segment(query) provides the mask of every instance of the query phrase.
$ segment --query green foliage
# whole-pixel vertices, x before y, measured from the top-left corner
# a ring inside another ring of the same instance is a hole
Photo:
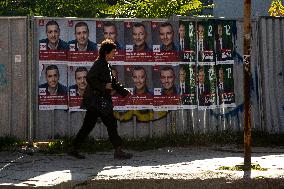
[[[109,5],[106,0],[51,0],[53,1],[47,0],[6,0],[0,4],[1,6],[0,11],[0,15],[13,16],[22,16],[31,15],[36,16],[59,17],[82,17],[87,18],[102,17],[106,16],[102,12],[101,14],[101,10],[108,9]]]
[[[207,8],[198,0],[124,0],[113,1],[109,0],[51,0],[5,0],[0,2],[0,15],[5,16],[25,16],[29,15],[36,16],[59,17],[68,17],[91,18],[102,18],[106,17],[125,18],[167,18],[175,14],[175,15],[190,16],[198,14],[202,9]]]
[[[135,0],[131,1],[125,0],[120,0],[117,4],[109,8],[107,12],[111,17],[128,18],[167,18],[173,15],[191,16],[201,11],[204,7],[199,0]]]
[[[5,136],[4,137],[0,137],[0,151],[4,149],[2,148],[14,146],[17,144],[17,139],[15,137]]]
[[[270,8],[269,8],[268,12],[270,15],[271,16],[284,16],[284,6],[282,4],[281,0],[272,0]]]

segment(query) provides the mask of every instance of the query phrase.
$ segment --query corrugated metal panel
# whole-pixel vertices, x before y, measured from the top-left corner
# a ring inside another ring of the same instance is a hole
[[[29,128],[33,123],[34,139],[49,139],[59,136],[72,136],[77,133],[82,124],[85,112],[70,112],[62,110],[46,111],[38,111],[37,94],[38,96],[38,39],[36,39],[36,30],[32,33],[33,43],[30,53],[33,57],[33,65],[27,63],[28,40],[27,33],[29,31],[27,18],[0,18],[0,25],[5,27],[0,28],[0,125],[0,136],[9,135],[13,135],[25,139],[29,132]],[[284,18],[276,18],[266,17],[260,19],[260,21],[252,23],[251,74],[252,72],[251,92],[252,127],[258,130],[264,130],[273,133],[283,133],[284,127],[284,50]],[[118,122],[118,130],[121,136],[128,138],[151,137],[159,137],[164,136],[169,133],[201,133],[220,132],[224,130],[239,131],[243,130],[243,64],[241,58],[243,55],[243,28],[242,21],[237,21],[237,27],[236,50],[239,58],[235,58],[234,71],[234,88],[236,99],[236,107],[210,110],[186,110],[172,111],[165,117],[155,121],[142,123],[138,122],[135,115],[131,121],[123,122]],[[98,123],[90,135],[96,138],[108,138],[106,129],[102,123]],[[29,80],[32,80],[32,89],[33,93],[29,94]],[[31,19],[34,28],[36,28],[35,19]],[[153,117],[159,117],[157,111]],[[29,112],[32,107],[33,111],[31,115]],[[22,60],[19,60],[19,56],[14,55],[20,55]],[[31,108],[28,106],[31,100]]]
[[[27,138],[27,127],[29,111],[28,108],[28,82],[27,49],[27,27],[27,17],[17,17],[9,18],[5,18],[0,18],[0,26],[1,24],[0,33],[0,82],[0,124],[1,128],[0,133],[1,136],[6,135],[11,135],[15,136],[19,138]]]
[[[0,27],[0,38],[1,42],[0,51],[0,74],[1,78],[0,83],[0,115],[1,115],[0,122],[1,129],[0,131],[1,135],[8,135],[10,134],[11,126],[11,120],[10,116],[11,116],[10,112],[11,100],[10,98],[11,94],[11,66],[10,68],[11,62],[11,48],[9,48],[9,35],[10,23],[8,19],[0,19],[1,25],[5,26],[7,27]]]
[[[284,31],[284,18],[277,18],[267,17],[260,19],[260,44],[259,48],[260,66],[262,76],[261,80],[262,86],[263,115],[264,124],[265,128],[268,132],[275,133],[283,133],[284,129]]]

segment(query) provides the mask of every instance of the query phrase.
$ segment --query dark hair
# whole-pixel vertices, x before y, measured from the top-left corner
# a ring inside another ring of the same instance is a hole
[[[81,22],[83,21],[76,23],[75,28],[75,34],[76,32],[76,28],[79,27],[85,26],[87,29],[87,30],[89,34],[89,29],[87,23],[85,22]]]
[[[138,27],[143,27],[146,34],[147,34],[146,28],[144,24],[140,23],[136,23],[132,26],[137,28]]]
[[[133,68],[132,75],[133,77],[133,71],[143,70],[145,74],[145,77],[147,75],[146,72],[145,68],[141,66],[136,66]]]
[[[185,72],[186,69],[184,65],[180,65],[179,70],[184,70]]]
[[[161,71],[169,71],[170,70],[174,72],[173,68],[169,66],[166,66],[162,68]]]
[[[51,20],[47,22],[46,27],[46,31],[47,31],[48,26],[52,25],[56,25],[60,31],[60,29],[58,24],[55,20]]]
[[[172,24],[168,22],[165,22],[161,24],[160,27],[164,27],[169,26],[173,29]]]
[[[204,72],[204,67],[202,66],[200,66],[198,70],[198,72],[202,72],[200,71]]]
[[[55,65],[50,65],[46,67],[45,73],[47,76],[47,71],[52,70],[57,70],[58,75],[59,75],[59,71],[57,66]]]
[[[116,44],[110,39],[105,39],[105,40],[101,42],[101,46],[99,50],[99,57],[101,58],[105,58],[107,53],[108,55],[112,50],[116,49]]]
[[[146,31],[145,25],[141,23],[136,23],[132,26],[135,27],[143,27]]]
[[[77,69],[76,67],[75,74],[75,79],[76,77],[76,73],[79,72],[84,72],[82,71],[88,72],[87,68],[85,67],[78,67]]]
[[[174,76],[175,76],[175,73],[173,68],[169,66],[166,66],[162,68],[161,71],[172,71]]]
[[[112,22],[107,21],[106,23],[105,21],[103,27],[107,27],[111,26],[115,27],[116,30],[116,25]]]

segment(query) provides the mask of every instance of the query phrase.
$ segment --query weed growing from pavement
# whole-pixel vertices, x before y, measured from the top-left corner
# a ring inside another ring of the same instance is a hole
[[[140,151],[155,149],[165,147],[174,147],[199,146],[228,145],[236,145],[243,146],[243,133],[239,132],[223,131],[224,132],[203,134],[204,133],[186,134],[181,135],[173,134],[162,137],[145,138],[135,139],[124,139],[124,147],[131,150]],[[21,140],[21,141],[13,137],[0,137],[0,150],[7,149],[10,147],[31,145],[39,149],[38,151],[45,153],[61,153],[66,152],[72,141],[75,137],[57,137],[54,139],[43,142],[39,142],[35,141],[31,144]],[[280,146],[284,146],[284,134],[270,134],[265,132],[257,131],[252,131],[252,145],[255,146],[269,147]],[[104,139],[100,139],[88,138],[82,146],[80,151],[91,153],[102,151],[109,151],[113,149],[111,144],[108,140]]]
[[[228,166],[222,166],[217,169],[218,170],[222,170],[237,171],[244,171],[244,165],[238,165],[230,167]],[[258,164],[251,164],[251,170],[263,171],[267,171],[268,170],[267,168],[263,168]]]
[[[0,137],[0,151],[5,150],[3,149],[10,146],[14,146],[17,145],[18,141],[19,142],[15,137],[5,136],[4,137]]]

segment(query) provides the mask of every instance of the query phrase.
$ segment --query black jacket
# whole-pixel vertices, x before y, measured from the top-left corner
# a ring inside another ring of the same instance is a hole
[[[87,81],[88,85],[87,85],[85,93],[84,92],[81,108],[85,109],[96,108],[96,103],[95,99],[100,96],[104,96],[110,103],[112,103],[111,92],[112,91],[105,88],[107,83],[112,83],[112,88],[116,90],[118,94],[119,94],[124,97],[128,95],[129,91],[121,84],[112,76],[111,67],[106,60],[102,58],[98,58],[94,63],[91,68],[87,75]]]

